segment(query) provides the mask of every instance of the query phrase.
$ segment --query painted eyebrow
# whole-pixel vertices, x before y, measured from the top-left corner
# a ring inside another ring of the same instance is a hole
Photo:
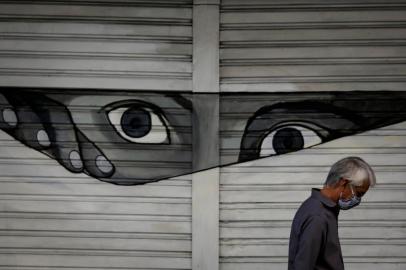
[[[193,104],[191,100],[186,98],[180,94],[168,94],[165,96],[172,98],[174,101],[185,109],[189,111],[192,111],[193,109]]]

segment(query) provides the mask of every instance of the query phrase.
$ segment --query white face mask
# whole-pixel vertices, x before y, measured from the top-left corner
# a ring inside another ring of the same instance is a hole
[[[342,198],[342,192],[341,192],[339,201],[338,202],[339,207],[343,210],[347,210],[352,208],[360,204],[362,198],[355,195],[351,184],[350,187],[352,194],[351,198],[344,200]]]

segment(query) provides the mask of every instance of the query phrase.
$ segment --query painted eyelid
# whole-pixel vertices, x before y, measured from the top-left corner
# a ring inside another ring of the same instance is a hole
[[[264,137],[261,142],[259,148],[259,156],[262,157],[273,155],[284,154],[279,151],[284,148],[284,136],[282,136],[282,142],[280,139],[280,134],[284,132],[286,137],[286,132],[290,132],[295,131],[296,135],[300,135],[299,142],[296,136],[296,144],[299,143],[300,147],[296,150],[308,148],[323,143],[323,137],[315,130],[313,128],[295,123],[296,124],[286,124],[272,128]],[[289,150],[285,152],[290,152]]]
[[[291,122],[295,121],[320,127],[327,131],[333,131],[335,126],[345,126],[343,125],[353,126],[360,122],[362,123],[365,119],[354,114],[349,115],[348,111],[342,109],[326,103],[310,101],[300,101],[302,102],[280,103],[270,106],[261,107],[248,121],[245,131],[249,131],[249,128],[262,121],[266,121],[269,117],[263,117],[269,115],[276,115],[285,118],[285,117],[291,119],[284,122]],[[285,121],[280,121],[271,127],[280,126],[280,123]],[[317,116],[322,116],[324,117],[314,118],[311,114],[317,114]],[[294,115],[296,120],[291,120]],[[305,116],[308,112],[311,116]],[[330,118],[325,116],[333,116]],[[351,119],[348,117],[351,116]]]
[[[268,129],[267,135],[268,134],[272,132],[281,128],[293,126],[297,126],[299,127],[308,129],[316,133],[320,138],[324,138],[329,130],[329,129],[323,126],[310,121],[304,120],[301,120],[297,121],[288,121],[280,123],[277,124]]]
[[[260,109],[248,120],[241,141],[238,162],[242,162],[255,159],[260,157],[260,153],[262,140],[269,133],[273,130],[287,123],[300,122],[309,127],[313,126],[312,130],[320,137],[323,143],[341,137],[355,133],[358,128],[358,124],[362,117],[355,116],[350,119],[348,117],[348,112],[340,108],[337,108],[330,104],[318,102],[305,102],[280,103],[270,106],[265,106]]]
[[[150,108],[157,109],[159,110],[159,106],[139,99],[125,99],[127,100],[123,100],[115,101],[111,103],[107,104],[100,108],[98,112],[101,113],[107,113],[115,109],[117,109],[121,107],[129,107],[136,104],[140,104]]]

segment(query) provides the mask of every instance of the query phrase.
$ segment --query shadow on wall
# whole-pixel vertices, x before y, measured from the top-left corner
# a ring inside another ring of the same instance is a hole
[[[50,89],[33,89],[1,88],[0,93],[0,128],[22,143],[58,161],[61,166],[74,173],[85,173],[99,180],[120,185],[130,185],[143,184],[194,172],[194,168],[207,169],[301,150],[339,138],[401,122],[406,120],[406,92],[334,92],[282,93],[235,93],[199,94],[187,92],[141,92]],[[220,121],[219,132],[221,158],[218,164],[192,164],[192,149],[202,149],[211,142],[208,129],[217,127],[219,117]],[[213,112],[213,100],[219,103],[219,115]],[[199,132],[192,132],[195,125],[199,125]],[[193,148],[194,143],[204,147]],[[198,105],[200,110],[193,110]]]

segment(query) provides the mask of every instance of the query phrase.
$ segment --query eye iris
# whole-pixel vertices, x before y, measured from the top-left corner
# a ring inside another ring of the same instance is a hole
[[[303,149],[304,145],[304,140],[301,132],[298,130],[294,128],[282,128],[276,132],[273,138],[272,144],[274,149],[277,154],[282,154],[286,153]]]
[[[138,138],[143,137],[149,133],[151,129],[151,117],[149,112],[143,109],[135,107],[136,108],[131,108],[124,112],[121,118],[121,126],[124,133],[129,136],[134,138]]]

